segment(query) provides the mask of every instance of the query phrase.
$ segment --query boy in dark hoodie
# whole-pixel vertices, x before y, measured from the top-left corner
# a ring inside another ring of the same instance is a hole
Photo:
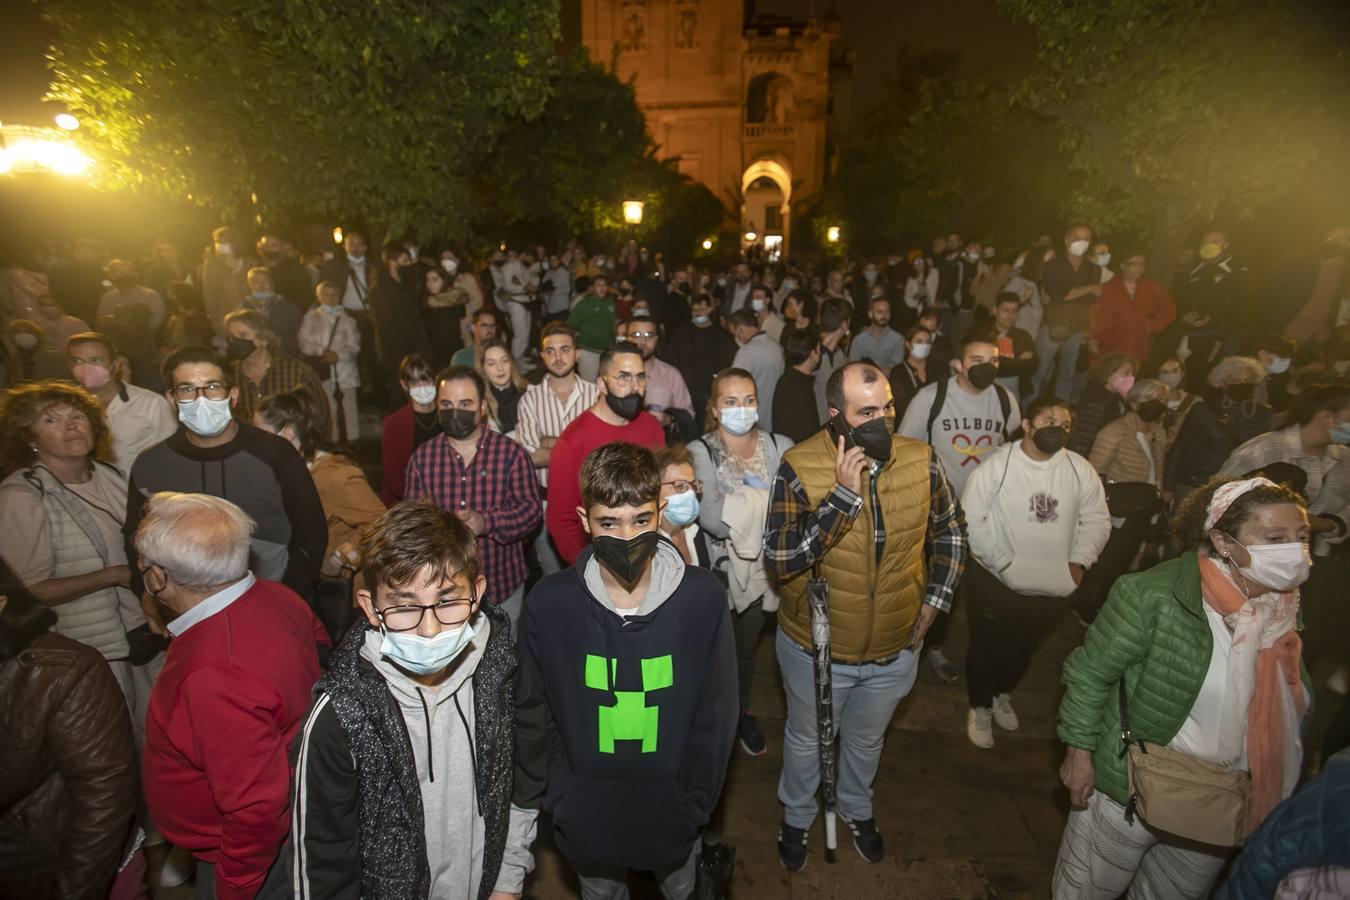
[[[548,786],[543,805],[552,812],[556,845],[577,869],[583,898],[627,898],[627,869],[655,871],[666,898],[688,898],[695,884],[697,838],[719,799],[735,733],[739,708],[735,650],[725,591],[711,572],[686,565],[677,548],[659,533],[661,473],[651,450],[615,441],[589,453],[579,473],[583,506],[575,509],[592,541],[572,568],[542,578],[527,601],[519,632],[522,657],[546,696],[548,742]]]

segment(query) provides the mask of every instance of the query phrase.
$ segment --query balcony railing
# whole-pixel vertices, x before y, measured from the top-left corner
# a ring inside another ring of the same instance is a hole
[[[774,139],[791,138],[794,133],[794,123],[746,123],[744,130],[744,139]]]

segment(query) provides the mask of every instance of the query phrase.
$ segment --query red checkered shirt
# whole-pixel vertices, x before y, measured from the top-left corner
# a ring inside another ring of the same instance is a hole
[[[497,604],[508,598],[526,580],[525,540],[542,523],[542,506],[532,461],[518,443],[484,427],[474,457],[468,467],[443,433],[419,446],[407,465],[405,498],[428,498],[440,508],[449,511],[473,510],[481,514],[486,525],[477,542],[490,601]]]

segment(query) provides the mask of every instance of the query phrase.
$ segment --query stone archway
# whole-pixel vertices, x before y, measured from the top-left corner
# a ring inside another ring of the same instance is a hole
[[[767,157],[753,161],[742,174],[741,242],[742,250],[754,245],[759,245],[772,252],[775,246],[783,258],[789,251],[792,182],[788,163],[780,158]],[[746,234],[752,227],[756,236],[755,240],[747,240]]]

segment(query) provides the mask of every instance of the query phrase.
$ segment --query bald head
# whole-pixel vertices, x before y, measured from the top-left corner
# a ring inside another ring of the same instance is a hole
[[[895,413],[894,399],[888,380],[879,368],[869,362],[850,362],[832,373],[826,387],[827,404],[831,415],[842,414],[849,424],[856,427],[878,416],[894,417]]]

